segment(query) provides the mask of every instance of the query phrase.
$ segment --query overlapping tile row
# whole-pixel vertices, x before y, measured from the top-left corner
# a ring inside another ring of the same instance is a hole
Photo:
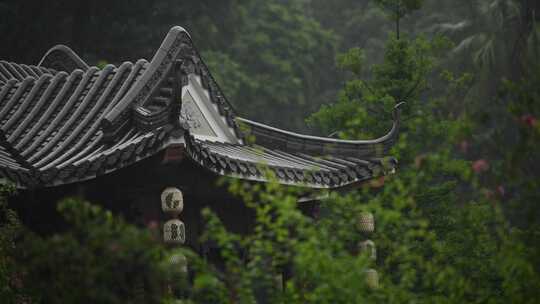
[[[48,185],[60,184],[85,180],[117,170],[146,157],[153,155],[164,148],[164,144],[168,131],[164,127],[150,132],[138,132],[134,130],[130,130],[117,142],[113,145],[102,144],[102,141],[97,141],[90,149],[86,149],[85,156],[72,162],[62,166],[54,167],[38,172],[38,177],[25,184]]]
[[[11,177],[10,173],[19,171],[22,172],[27,172],[28,170],[6,149],[1,145],[0,146],[0,165],[1,163],[0,171],[0,175],[5,177],[9,179],[11,179]]]
[[[193,137],[187,137],[186,143],[190,157],[196,161],[202,166],[221,175],[225,175],[258,181],[267,181],[265,168],[272,170],[279,183],[305,186],[315,188],[334,188],[392,173],[397,165],[397,161],[393,158],[361,159],[353,157],[314,156],[301,153],[289,153],[260,146],[254,146],[203,141],[198,140]]]
[[[13,80],[17,82],[20,82],[29,77],[36,79],[40,77],[44,74],[49,74],[53,75],[57,73],[56,70],[43,67],[40,67],[31,65],[19,64],[2,60],[0,60],[0,85],[6,84],[9,80]]]
[[[0,86],[0,139],[2,146],[0,153],[0,165],[4,170],[3,175],[21,185],[64,183],[69,180],[82,180],[118,168],[146,155],[155,148],[159,149],[159,140],[165,137],[164,128],[143,132],[129,130],[113,144],[102,141],[103,133],[99,127],[100,120],[127,92],[148,66],[148,62],[143,59],[134,64],[126,62],[118,67],[109,65],[100,70],[94,67],[84,71],[78,69],[69,74],[65,72],[52,73],[44,73],[37,77],[26,77],[21,81],[12,79]]]

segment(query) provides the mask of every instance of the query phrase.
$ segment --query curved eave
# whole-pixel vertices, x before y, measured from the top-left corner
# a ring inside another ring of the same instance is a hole
[[[122,144],[117,144],[113,147],[106,148],[92,156],[69,165],[62,168],[53,167],[46,170],[8,167],[4,166],[0,169],[0,175],[14,184],[18,189],[50,187],[69,184],[93,179],[103,175],[108,174],[126,167],[144,159],[152,156],[167,148],[166,135],[169,131],[163,128],[154,132],[150,132],[126,139]]]
[[[360,159],[352,157],[313,157],[300,153],[289,153],[277,150],[271,150],[260,147],[211,142],[203,142],[188,135],[185,141],[189,157],[202,167],[218,175],[260,182],[269,182],[267,171],[271,172],[277,182],[281,184],[316,189],[337,189],[356,184],[378,177],[394,173],[398,163],[394,158],[372,159]]]
[[[302,151],[306,153],[318,155],[344,155],[368,157],[375,157],[380,156],[392,146],[398,136],[400,121],[400,109],[404,102],[401,102],[394,107],[393,112],[393,123],[392,127],[385,135],[375,139],[363,140],[346,140],[306,135],[292,132],[273,127],[243,118],[236,118],[240,123],[247,127],[247,133],[255,136],[255,143],[272,148],[279,148],[288,151]]]

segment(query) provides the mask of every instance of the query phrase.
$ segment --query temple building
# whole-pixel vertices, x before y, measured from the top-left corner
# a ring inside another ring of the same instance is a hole
[[[79,196],[120,213],[129,220],[139,224],[164,221],[160,198],[165,189],[178,189],[182,195],[184,207],[180,217],[185,224],[186,244],[197,250],[202,250],[197,240],[203,226],[200,214],[201,207],[210,206],[233,231],[245,232],[251,219],[251,212],[215,182],[222,176],[247,180],[253,183],[266,183],[265,168],[273,172],[278,182],[293,187],[302,187],[309,195],[298,200],[311,201],[319,190],[345,190],[394,171],[398,162],[387,154],[397,137],[399,125],[399,107],[394,108],[394,124],[386,135],[373,140],[343,140],[297,134],[239,117],[227,100],[196,49],[189,34],[182,27],[174,27],[169,32],[151,60],[141,59],[134,63],[130,62],[102,67],[90,66],[68,47],[59,45],[49,50],[37,65],[31,65],[0,61],[0,174],[5,181],[12,181],[20,190],[16,200],[24,219],[46,230],[55,202],[66,196]]]

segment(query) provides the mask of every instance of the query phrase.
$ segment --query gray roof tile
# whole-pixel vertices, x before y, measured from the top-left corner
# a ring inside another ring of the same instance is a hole
[[[399,122],[397,110],[393,128],[388,134],[378,139],[365,141],[347,141],[296,134],[237,117],[194,47],[188,34],[181,28],[175,27],[170,32],[151,62],[141,59],[135,63],[125,62],[118,66],[108,65],[102,69],[90,67],[71,50],[64,46],[56,46],[47,53],[37,67],[0,61],[0,175],[12,180],[22,187],[43,187],[89,179],[118,169],[163,150],[173,144],[172,136],[184,135],[186,149],[190,158],[212,172],[251,180],[266,181],[263,167],[269,168],[281,183],[317,188],[336,188],[391,172],[397,163],[393,158],[385,162],[380,159],[396,139]],[[179,120],[180,105],[176,103],[187,72],[199,75],[211,101],[238,138],[237,144],[197,140]],[[255,144],[243,143],[244,134],[238,128],[237,119],[247,125],[256,137]]]

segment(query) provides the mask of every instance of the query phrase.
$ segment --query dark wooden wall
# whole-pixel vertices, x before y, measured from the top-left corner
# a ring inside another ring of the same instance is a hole
[[[56,211],[56,203],[65,197],[78,197],[102,206],[110,210],[115,214],[123,216],[127,221],[142,227],[146,226],[153,221],[161,225],[169,218],[162,213],[160,198],[162,191],[168,187],[176,187],[182,190],[184,197],[184,209],[179,218],[185,223],[187,240],[186,245],[199,252],[203,250],[202,245],[198,241],[200,235],[205,226],[201,216],[201,209],[207,206],[214,210],[229,229],[235,232],[244,233],[248,232],[253,219],[252,212],[243,205],[242,201],[228,193],[226,187],[217,185],[218,177],[187,158],[177,163],[164,163],[164,153],[159,153],[154,156],[122,169],[88,181],[42,189],[28,190],[22,190],[10,200],[11,206],[18,210],[24,223],[39,233],[47,234],[63,229],[65,224],[60,216]]]

